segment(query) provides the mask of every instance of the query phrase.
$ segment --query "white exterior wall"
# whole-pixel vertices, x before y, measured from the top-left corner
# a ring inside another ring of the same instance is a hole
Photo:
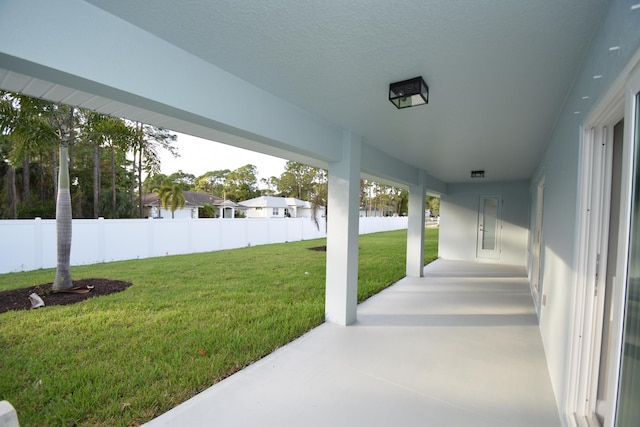
[[[173,217],[171,210],[167,210],[163,209],[161,211],[161,215],[162,219],[181,219],[198,218],[198,207],[193,208],[189,208],[179,209],[173,212]]]
[[[543,237],[541,251],[541,292],[546,303],[540,306],[540,328],[551,378],[559,409],[564,408],[568,387],[568,371],[570,367],[571,319],[575,295],[577,247],[576,238],[578,231],[577,216],[579,163],[581,151],[583,121],[640,46],[640,33],[638,23],[640,10],[631,10],[631,6],[638,1],[613,0],[595,35],[562,112],[552,133],[542,160],[532,178],[530,188],[535,189],[540,179],[544,179]],[[614,52],[608,49],[613,46],[619,47]],[[531,192],[530,199],[535,200],[535,192]],[[602,76],[594,80],[595,75]]]
[[[525,181],[519,182],[476,184],[460,184],[448,186],[448,193],[441,196],[440,215],[439,257],[446,259],[487,262],[525,266],[526,260],[528,236],[529,202],[529,184]],[[501,245],[502,251],[498,260],[480,258],[476,257],[479,199],[481,195],[499,195],[503,197],[502,216]]]
[[[246,209],[246,217],[249,218],[268,218],[267,211],[268,208],[258,208],[252,207]]]
[[[186,207],[184,208],[175,210],[173,214],[173,219],[198,218],[199,212],[198,207]],[[149,217],[153,218],[172,219],[172,214],[170,209],[165,209],[161,207],[155,206],[151,206],[148,210]]]
[[[284,208],[278,206],[278,212],[276,216],[273,213],[274,207],[251,207],[246,209],[246,214],[247,218],[284,218]]]
[[[304,208],[300,208],[290,207],[288,208],[278,207],[278,215],[273,215],[273,207],[263,207],[261,208],[251,207],[246,209],[246,214],[247,218],[284,218],[285,209],[288,209],[290,214],[292,218],[312,218],[312,209]],[[321,212],[324,214],[324,211]]]
[[[71,254],[71,265],[82,265],[123,260],[223,250],[250,246],[297,241],[326,237],[326,228],[323,219],[318,226],[308,218],[255,219],[176,219],[167,221],[154,219],[91,219],[73,220],[73,230]],[[56,267],[56,220],[30,220],[0,220],[0,236],[12,242],[11,247],[0,250],[0,274]],[[360,234],[366,234],[407,228],[407,217],[401,218],[360,218]]]

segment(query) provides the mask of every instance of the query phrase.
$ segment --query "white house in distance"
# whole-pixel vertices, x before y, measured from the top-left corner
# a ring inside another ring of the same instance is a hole
[[[157,193],[151,193],[143,196],[142,201],[144,207],[145,217],[149,218],[166,219],[177,218],[175,219],[194,218],[199,218],[199,209],[206,204],[214,205],[217,209],[216,218],[234,218],[237,206],[234,202],[215,196],[204,193],[189,191],[182,191],[185,198],[185,207],[176,210],[172,215],[170,209],[164,209]]]
[[[246,209],[246,218],[313,218],[313,207],[311,202],[305,201],[295,198],[290,198],[270,196],[262,196],[244,201],[238,203],[239,207]],[[323,217],[325,213],[324,207],[318,207],[318,216]]]

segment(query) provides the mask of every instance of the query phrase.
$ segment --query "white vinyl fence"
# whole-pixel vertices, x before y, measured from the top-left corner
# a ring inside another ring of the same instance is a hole
[[[71,255],[71,265],[80,265],[181,254],[216,251],[250,246],[306,240],[326,237],[325,226],[322,222],[318,228],[310,218],[242,219],[181,219],[165,220],[143,219],[93,219],[73,220],[73,233]],[[0,274],[11,272],[25,271],[56,267],[56,220],[44,220],[37,218],[33,220],[0,220],[0,234],[2,242],[0,253]],[[407,217],[360,217],[360,234],[366,234],[407,228]]]

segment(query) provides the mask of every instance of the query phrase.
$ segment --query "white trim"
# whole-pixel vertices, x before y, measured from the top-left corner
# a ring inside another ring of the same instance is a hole
[[[575,292],[572,310],[567,390],[563,409],[568,425],[599,425],[591,416],[596,412],[597,376],[604,298],[603,289],[596,298],[594,294],[597,284],[595,279],[597,271],[600,281],[605,280],[606,260],[609,218],[606,209],[610,195],[611,153],[598,147],[610,148],[607,143],[611,138],[614,125],[625,117],[625,127],[621,190],[620,225],[618,232],[618,253],[617,266],[618,278],[624,271],[626,278],[630,214],[633,145],[631,132],[634,116],[629,116],[633,112],[631,84],[640,78],[640,49],[589,115],[581,131],[579,180],[577,212],[578,226],[575,243],[577,252],[574,288]],[[626,280],[615,278],[613,282],[612,303],[612,357],[609,366],[609,398],[607,404],[604,427],[613,427],[615,420],[622,339],[625,285]],[[600,267],[595,267],[598,254],[600,254]]]
[[[591,344],[588,350],[589,364],[587,372],[590,376],[585,390],[589,399],[586,410],[590,414],[597,414],[598,383],[600,376],[599,372],[600,368],[603,328],[603,321],[606,297],[607,273],[607,263],[609,251],[610,233],[611,193],[613,165],[614,126],[600,127],[600,139],[603,143],[600,159],[601,165],[599,169],[602,174],[599,178],[600,190],[600,199],[598,220],[594,231],[597,235],[597,243],[599,264],[597,263],[595,271],[597,278],[595,286],[593,303],[589,328]]]
[[[595,128],[587,128],[583,133],[581,146],[582,156],[580,171],[578,213],[579,220],[576,246],[577,250],[577,259],[575,276],[575,294],[573,306],[572,331],[571,337],[569,377],[566,406],[567,413],[579,419],[590,415],[588,407],[588,385],[590,376],[589,371],[592,363],[588,360],[592,350],[592,333],[590,324],[592,305],[591,299],[595,285],[595,271],[594,266],[599,248],[593,243],[596,239],[594,227],[599,221],[599,211],[593,209],[594,205],[599,205],[600,201],[598,197],[597,184],[601,172],[598,168],[601,163],[601,154],[598,148],[600,135]]]
[[[640,90],[640,59],[638,59],[633,68],[632,74],[627,79],[625,89],[625,118],[624,135],[625,145],[623,155],[623,176],[621,188],[621,220],[619,232],[618,262],[617,266],[618,278],[612,308],[613,323],[612,328],[612,336],[621,338],[616,345],[612,346],[613,353],[612,362],[609,368],[610,376],[609,387],[616,391],[614,400],[608,409],[613,419],[617,414],[617,400],[619,392],[619,383],[622,353],[622,338],[624,327],[624,315],[627,289],[626,285],[628,274],[628,259],[630,239],[631,207],[634,173],[634,167],[638,170],[640,166],[639,164],[634,165],[634,131],[640,133],[640,123],[636,123],[637,109],[636,97]],[[639,151],[640,147],[635,147]]]

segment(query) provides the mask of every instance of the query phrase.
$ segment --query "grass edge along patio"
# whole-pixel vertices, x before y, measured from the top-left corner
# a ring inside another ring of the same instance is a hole
[[[324,321],[325,253],[307,249],[325,244],[325,238],[208,253],[165,257],[72,267],[73,278],[104,277],[130,281],[134,285],[123,292],[72,305],[0,314],[0,397],[9,401],[16,408],[21,425],[135,425],[148,421],[296,338]],[[365,299],[405,276],[406,230],[362,235],[359,240],[359,302]],[[53,270],[0,275],[0,290],[31,286],[52,281]],[[438,229],[426,229],[425,234],[425,264],[437,257]]]

